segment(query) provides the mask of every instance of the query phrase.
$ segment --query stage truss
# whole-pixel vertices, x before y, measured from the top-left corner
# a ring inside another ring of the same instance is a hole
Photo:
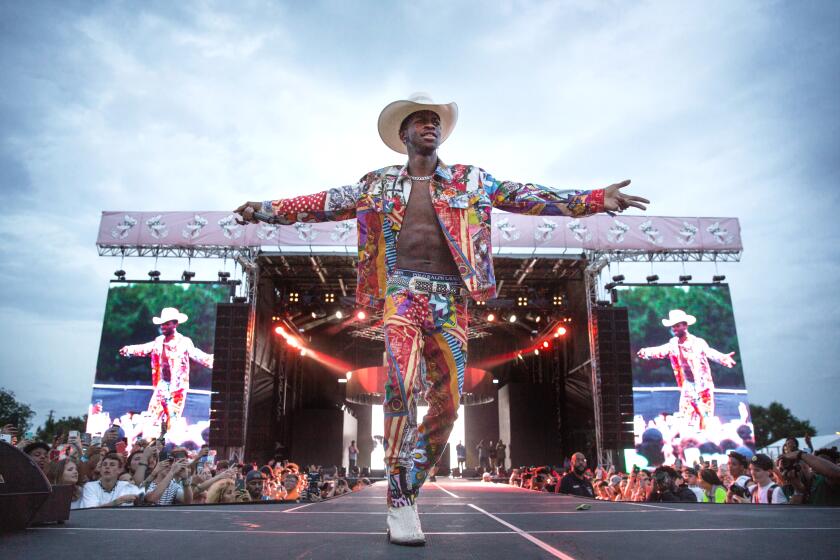
[[[554,246],[514,247],[512,243],[505,247],[495,241],[494,257],[521,259],[522,263],[513,272],[507,289],[518,286],[535,274],[535,265],[541,260],[556,260],[551,272],[552,279],[575,278],[583,280],[586,292],[587,315],[591,318],[599,301],[598,295],[601,272],[612,263],[733,263],[741,260],[740,230],[736,219],[676,218],[653,218],[662,231],[666,231],[669,224],[683,222],[679,233],[704,231],[717,237],[715,242],[707,236],[702,247],[679,248],[680,238],[668,248],[654,247],[647,249],[619,249],[609,240],[582,247],[574,244],[568,248],[561,242]],[[119,228],[133,226],[131,218],[116,212],[122,220],[110,234],[104,218],[97,247],[99,256],[204,259],[208,258],[231,259],[242,268],[253,318],[256,312],[256,287],[261,269],[267,266],[279,277],[294,276],[294,269],[285,257],[308,257],[309,265],[323,285],[332,274],[323,261],[333,256],[355,259],[357,246],[332,242],[325,245],[314,245],[315,236],[301,228],[299,239],[295,238],[287,245],[260,245],[246,242],[237,244],[229,219],[223,217],[218,222],[225,230],[226,239],[217,236],[216,244],[203,244],[199,241],[163,243],[115,243]],[[601,405],[601,378],[593,332],[589,329],[590,360],[578,366],[588,368],[592,391],[596,448],[600,464],[616,464],[618,458],[602,446]],[[375,314],[350,334],[361,339],[382,341],[381,314]],[[480,313],[472,313],[470,339],[479,339],[490,336],[490,326]],[[346,300],[355,287],[355,276],[345,268],[342,272],[346,281],[339,276],[340,291]],[[605,217],[597,217],[592,223],[596,225],[602,220],[604,232],[610,223]],[[146,223],[155,227],[162,217],[153,215]],[[723,244],[721,239],[728,231],[738,233]],[[265,242],[274,233],[264,232],[255,234]],[[187,227],[199,227],[200,216],[196,215]],[[534,218],[523,216],[511,216],[511,223]],[[638,224],[642,231],[649,232],[651,221]],[[506,288],[501,281],[498,288],[501,295]],[[328,233],[326,229],[320,238],[326,240]],[[577,266],[569,266],[570,261],[577,261]],[[311,235],[307,242],[303,235]],[[341,230],[341,236],[350,232]],[[566,226],[576,225],[573,221]]]

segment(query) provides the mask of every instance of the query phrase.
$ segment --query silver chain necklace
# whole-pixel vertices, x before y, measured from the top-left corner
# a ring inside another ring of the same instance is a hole
[[[413,181],[424,181],[431,180],[433,176],[434,175],[420,176],[415,176],[409,175],[409,178]]]

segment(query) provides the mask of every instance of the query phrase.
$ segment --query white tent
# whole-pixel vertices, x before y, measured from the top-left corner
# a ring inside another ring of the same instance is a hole
[[[811,437],[811,443],[813,447],[813,451],[824,448],[828,448],[835,447],[840,449],[840,434],[835,433],[828,435],[819,435]],[[759,450],[758,453],[764,453],[774,459],[780,455],[784,444],[787,438],[785,438],[774,442]],[[797,438],[799,445],[799,449],[803,450],[807,450],[807,445],[804,437]]]

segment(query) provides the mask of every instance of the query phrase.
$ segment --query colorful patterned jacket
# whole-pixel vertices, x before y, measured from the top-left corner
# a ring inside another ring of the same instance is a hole
[[[493,268],[491,238],[491,211],[493,207],[512,212],[535,215],[562,215],[578,217],[594,214],[604,210],[604,190],[582,191],[561,191],[534,184],[524,184],[498,180],[479,167],[461,164],[449,166],[439,161],[430,185],[433,206],[455,263],[470,297],[479,302],[495,297],[496,285]],[[390,166],[368,173],[358,183],[309,195],[263,202],[263,211],[278,217],[280,223],[336,221],[356,218],[358,231],[357,302],[366,306],[381,307],[385,294],[386,279],[396,267],[396,249],[411,186],[406,166]]]
[[[731,358],[727,355],[720,352],[710,347],[706,341],[689,333],[685,343],[680,345],[678,337],[672,337],[666,344],[655,347],[642,348],[639,352],[642,359],[658,359],[669,358],[678,387],[682,388],[685,378],[680,356],[681,352],[684,359],[691,369],[694,379],[694,385],[698,393],[705,390],[714,391],[714,384],[709,359],[725,366]]]
[[[176,332],[170,342],[164,342],[164,336],[160,335],[150,342],[143,344],[125,346],[126,354],[130,356],[142,357],[151,355],[152,385],[156,387],[162,377],[164,345],[166,345],[166,356],[170,370],[170,392],[182,389],[189,389],[190,363],[191,359],[208,368],[213,368],[214,356],[206,353],[195,347],[191,339]]]

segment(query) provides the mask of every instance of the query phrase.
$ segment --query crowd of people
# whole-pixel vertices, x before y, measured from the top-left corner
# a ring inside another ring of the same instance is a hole
[[[626,473],[617,471],[614,467],[591,469],[583,453],[575,453],[564,466],[523,467],[512,469],[510,475],[498,470],[494,476],[485,472],[484,480],[507,483],[534,491],[560,493],[611,501],[660,502],[696,502],[742,504],[799,504],[829,506],[840,506],[840,452],[836,449],[799,449],[796,438],[789,438],[780,456],[775,460],[761,453],[748,456],[736,451],[729,451],[726,462],[709,461],[699,462],[691,466],[660,466],[653,469],[634,468]]]
[[[14,426],[6,426],[1,431],[36,463],[52,485],[71,485],[75,488],[71,509],[106,507],[245,502],[275,500],[315,502],[360,490],[372,483],[356,466],[348,472],[338,467],[304,466],[285,460],[272,459],[262,466],[246,461],[216,460],[215,455],[207,446],[192,450],[159,440],[137,440],[128,452],[125,440],[114,431],[107,431],[101,440],[88,444],[76,433],[58,437],[51,443],[23,439],[19,441]]]

